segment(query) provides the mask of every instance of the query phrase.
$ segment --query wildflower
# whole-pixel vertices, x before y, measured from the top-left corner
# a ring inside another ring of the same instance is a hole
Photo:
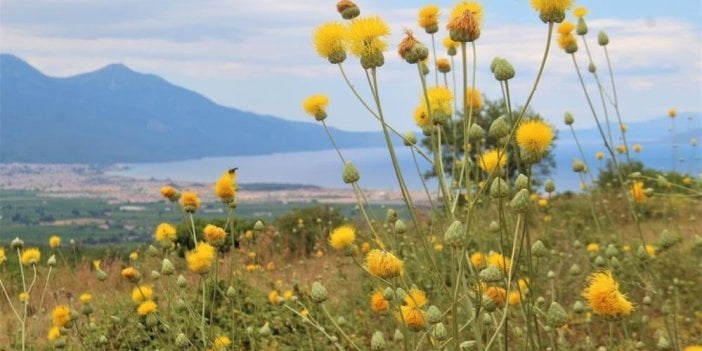
[[[521,122],[517,130],[516,140],[521,149],[526,153],[531,153],[532,161],[539,160],[543,154],[547,151],[551,144],[554,136],[552,128],[547,124],[540,120],[535,119],[523,122]]]
[[[327,290],[320,281],[316,281],[312,284],[310,297],[313,302],[317,303],[321,303],[327,300],[328,296],[328,292]]]
[[[402,273],[403,262],[390,252],[374,249],[369,252],[366,257],[366,264],[369,272],[373,275],[385,279],[389,279],[397,277]]]
[[[360,58],[362,65],[365,69],[373,68],[382,66],[384,62],[382,52],[386,50],[387,44],[383,37],[390,35],[390,28],[379,16],[358,18],[351,21],[348,31],[348,38],[352,54]]]
[[[583,291],[582,295],[586,300],[595,313],[609,317],[616,317],[628,315],[632,312],[633,308],[631,302],[627,300],[626,296],[620,292],[618,284],[614,279],[610,271],[594,273],[588,279],[589,286]]]
[[[288,289],[283,294],[283,296],[284,300],[288,301],[292,300],[294,296],[294,292],[293,291]]]
[[[389,302],[385,299],[383,294],[384,293],[379,290],[377,291],[371,295],[370,302],[370,306],[372,311],[376,313],[380,313],[385,311],[388,310],[389,306]]]
[[[485,290],[484,295],[488,298],[495,302],[497,306],[501,308],[505,306],[504,305],[506,301],[506,290],[502,288],[498,287],[490,287]]]
[[[481,267],[487,262],[487,258],[485,254],[481,252],[476,252],[470,255],[470,261],[473,266],[477,268]]]
[[[440,58],[436,60],[436,67],[438,71],[442,73],[446,73],[450,72],[451,68],[449,61],[447,58]]]
[[[511,291],[509,294],[508,299],[508,304],[512,306],[517,305],[522,301],[522,297],[519,292],[515,291]]]
[[[644,248],[645,251],[648,256],[653,257],[654,257],[656,252],[657,248],[656,246],[650,244],[646,244]]]
[[[548,201],[545,199],[539,199],[537,204],[538,204],[539,207],[546,208],[548,205]]]
[[[130,253],[129,258],[131,261],[135,261],[139,259],[138,258],[139,256],[137,251],[134,251]]]
[[[505,273],[511,268],[511,262],[509,258],[499,253],[495,252],[490,252],[487,257],[487,264],[495,266]]]
[[[303,107],[306,113],[316,118],[316,120],[321,121],[327,117],[326,108],[329,102],[329,98],[325,95],[320,94],[316,94],[310,96],[303,101]]]
[[[672,109],[669,109],[667,113],[670,118],[675,118],[677,114],[677,110],[674,108],[670,108]]]
[[[587,8],[583,6],[578,6],[580,7],[576,7],[573,11],[573,15],[576,17],[580,18],[584,17],[588,14],[588,10]]]
[[[426,324],[425,312],[418,308],[411,306],[400,306],[400,313],[398,316],[398,320],[402,321],[406,326],[412,330],[417,331],[423,330]]]
[[[358,182],[360,179],[360,173],[356,167],[351,162],[347,162],[344,164],[344,168],[342,174],[342,180],[347,184],[352,184]]]
[[[35,264],[40,260],[41,254],[38,248],[30,248],[25,250],[24,250],[21,255],[21,263],[26,266]]]
[[[565,13],[572,5],[573,0],[531,0],[531,5],[539,14],[540,19],[545,23],[550,22],[560,23],[565,17]]]
[[[638,152],[637,153],[641,151],[642,150],[642,146],[639,144],[634,144],[632,148],[634,152]]]
[[[498,156],[499,153],[498,150],[491,150],[487,151],[480,156],[478,166],[488,174],[492,173],[496,168],[502,168],[506,166],[507,162],[507,156],[503,154]]]
[[[595,156],[599,160],[603,159],[605,156],[603,152],[599,151],[600,152],[597,152]]]
[[[691,345],[684,348],[683,351],[702,351],[702,345]]]
[[[18,298],[20,301],[21,302],[26,302],[29,298],[29,294],[25,292],[23,292],[19,294]]]
[[[314,37],[314,46],[319,56],[329,60],[330,63],[335,64],[343,62],[346,58],[346,46],[345,37],[347,29],[344,25],[338,22],[328,22],[323,24],[315,30]]]
[[[370,250],[370,243],[366,242],[363,242],[361,246],[361,252],[365,254],[367,254]]]
[[[352,244],[355,239],[355,230],[352,226],[348,225],[343,225],[333,230],[330,236],[329,241],[330,246],[337,250],[340,250],[345,248]]]
[[[102,260],[93,260],[92,263],[95,270],[96,268],[96,270],[100,269],[101,261]]]
[[[190,252],[186,254],[186,261],[189,269],[196,273],[206,273],[211,266],[213,261],[215,252],[213,247],[209,244],[205,242],[201,242],[195,249]]]
[[[52,311],[52,322],[54,327],[58,327],[60,328],[66,326],[71,320],[71,310],[69,306],[65,305],[57,305]]]
[[[574,53],[577,49],[577,42],[576,38],[572,33],[573,29],[575,29],[575,26],[572,22],[564,21],[558,26],[557,30],[559,34],[558,39],[558,43],[560,47],[568,53]]]
[[[271,304],[276,305],[278,304],[280,296],[279,297],[279,293],[275,290],[271,290],[268,295],[268,300]]]
[[[419,11],[418,22],[419,26],[425,29],[427,33],[431,34],[438,32],[438,21],[440,10],[438,6],[434,5],[429,5],[422,7]]]
[[[80,295],[79,300],[80,300],[82,304],[87,304],[91,301],[92,297],[93,296],[89,293],[84,293]]]
[[[424,292],[420,290],[412,288],[403,298],[405,304],[412,307],[419,308],[423,307],[428,301]]]
[[[429,116],[426,110],[425,104],[422,104],[422,105],[416,108],[414,112],[414,119],[416,124],[421,127],[427,126],[429,125],[431,121]]]
[[[445,37],[447,38],[444,38],[442,43],[447,50],[447,54],[450,56],[453,56],[457,54],[456,48],[458,45],[458,43],[454,41],[449,37]]]
[[[586,250],[591,253],[594,253],[599,252],[600,249],[599,244],[595,243],[591,243],[586,246]]]
[[[632,197],[636,203],[642,203],[644,202],[646,198],[644,186],[644,182],[638,181],[633,184],[630,192]]]
[[[450,118],[453,112],[452,107],[453,96],[450,90],[444,87],[435,87],[427,89],[427,99],[422,99],[425,109],[431,111],[431,120],[436,124],[443,124],[446,120]],[[428,100],[430,106],[426,106],[427,100]]]
[[[236,168],[227,171],[222,174],[215,184],[214,188],[216,196],[220,198],[223,202],[228,203],[232,201],[235,198],[237,190],[237,177]]]
[[[157,305],[154,301],[150,300],[148,300],[143,302],[138,306],[137,310],[137,314],[141,316],[145,316],[153,313],[157,311]]]
[[[173,202],[179,201],[178,200],[180,196],[180,195],[176,189],[174,187],[170,186],[164,186],[160,188],[160,192],[163,197]]]
[[[0,247],[0,264],[3,264],[7,259],[4,247]]]
[[[121,275],[126,279],[130,280],[131,281],[137,281],[141,278],[141,274],[133,267],[126,267],[128,268],[124,268],[121,272]]]
[[[150,286],[144,285],[140,285],[142,286],[135,287],[133,288],[131,296],[132,300],[136,303],[140,303],[145,301],[150,300],[153,298],[153,290]]]
[[[476,2],[470,1],[462,1],[452,9],[447,26],[451,40],[459,42],[471,42],[477,40],[480,35],[480,29],[482,18],[482,6]]]
[[[223,228],[209,224],[205,226],[203,232],[205,237],[210,244],[217,246],[223,244],[226,236],[226,232]]]
[[[201,203],[199,198],[195,192],[190,191],[186,191],[182,193],[181,200],[181,205],[186,212],[192,213],[196,211],[200,207]]]
[[[60,327],[56,326],[53,326],[53,327],[49,329],[49,331],[47,335],[47,339],[50,341],[54,341],[61,337]]]
[[[360,14],[360,10],[356,4],[349,0],[340,0],[336,6],[337,10],[342,16],[342,18],[349,20],[355,18]]]
[[[627,152],[627,147],[624,145],[622,144],[617,146],[617,152],[621,154],[623,154]]]
[[[49,246],[53,249],[58,248],[61,244],[61,239],[59,236],[55,235],[54,235],[50,237],[49,242]]]
[[[217,351],[224,350],[232,344],[231,340],[226,336],[218,336],[213,340],[214,350]]]
[[[165,243],[173,241],[177,238],[176,233],[176,228],[171,225],[167,223],[160,223],[157,227],[154,233],[155,240],[160,242]]]
[[[466,95],[467,107],[472,107],[473,111],[480,110],[483,104],[481,93],[476,89],[470,88],[472,87],[467,87],[466,91]]]

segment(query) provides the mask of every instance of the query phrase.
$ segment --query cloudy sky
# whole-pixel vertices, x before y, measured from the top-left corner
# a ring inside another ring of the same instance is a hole
[[[311,43],[313,29],[324,21],[339,20],[334,0],[201,0],[195,1],[167,0],[3,0],[0,6],[0,50],[20,57],[49,75],[61,77],[94,70],[111,63],[123,63],[137,71],[157,74],[174,83],[198,92],[220,104],[296,120],[310,120],[301,112],[300,101],[309,94],[321,92],[331,96],[328,124],[350,130],[377,130],[378,126],[352,97],[335,66],[316,56]],[[623,116],[628,121],[643,120],[662,116],[669,107],[692,112],[702,112],[702,10],[698,0],[660,1],[583,1],[578,3],[589,8],[590,42],[596,64],[604,76],[606,67],[602,50],[595,44],[594,36],[600,29],[608,32]],[[485,0],[485,16],[481,38],[477,42],[478,71],[477,76],[478,88],[490,98],[500,98],[500,90],[489,71],[489,63],[495,55],[506,58],[516,67],[517,75],[510,85],[515,103],[523,103],[534,78],[544,47],[547,28],[524,0]],[[410,112],[418,102],[420,85],[414,67],[400,61],[395,52],[403,28],[416,28],[416,9],[427,3],[414,0],[359,1],[362,13],[382,15],[392,27],[391,51],[386,54],[386,65],[379,71],[382,99],[390,122],[401,130],[414,128]],[[557,48],[551,53],[541,85],[532,107],[559,126],[565,110],[573,111],[580,126],[590,126],[592,122],[570,58]],[[355,58],[345,64],[355,84],[367,95],[366,84]],[[455,2],[435,1],[446,12]],[[429,44],[429,37],[419,30],[415,30],[421,40]],[[582,45],[577,58],[585,65],[586,58]],[[439,47],[440,57],[445,51]]]

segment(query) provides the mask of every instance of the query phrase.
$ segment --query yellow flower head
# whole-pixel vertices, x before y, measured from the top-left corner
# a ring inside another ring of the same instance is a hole
[[[466,99],[467,107],[472,107],[473,111],[480,110],[483,104],[482,97],[480,91],[476,89],[470,88],[472,87],[467,87],[466,90]]]
[[[552,128],[549,125],[542,121],[537,119],[526,121],[519,124],[516,137],[517,142],[521,149],[533,153],[537,155],[541,155],[548,150],[552,142],[554,135]]]
[[[422,96],[422,101],[426,109],[431,111],[433,119],[437,122],[450,118],[453,112],[452,107],[453,96],[450,90],[445,87],[438,87],[427,88],[427,95],[429,102],[430,108],[426,108],[426,99]]]
[[[438,26],[438,22],[440,11],[439,7],[435,5],[429,5],[422,7],[419,11],[418,22],[419,26],[425,29],[429,29],[432,27]]]
[[[588,285],[582,294],[594,312],[597,314],[609,317],[617,317],[629,315],[633,309],[633,305],[619,290],[618,284],[614,279],[610,271],[594,273],[588,279]]]
[[[163,242],[163,243],[173,241],[177,238],[176,232],[176,228],[171,225],[167,223],[160,223],[157,227],[154,233],[154,237],[156,241]]]
[[[425,328],[426,324],[425,312],[418,308],[411,306],[400,306],[400,312],[397,319],[405,324],[409,328],[412,330],[417,331],[421,330]]]
[[[573,11],[573,15],[576,17],[580,18],[584,17],[588,14],[588,10],[587,8],[583,6],[578,6],[580,7],[576,7]]]
[[[586,250],[591,253],[594,253],[599,252],[600,248],[598,243],[590,243],[586,246]]]
[[[403,266],[403,262],[390,252],[373,249],[366,256],[366,263],[368,270],[372,275],[385,279],[389,279],[397,277],[402,273]]]
[[[559,34],[564,35],[570,34],[575,28],[575,24],[571,22],[567,21],[564,21],[558,25],[557,30]]]
[[[691,345],[684,348],[683,351],[702,351],[702,345]]]
[[[215,338],[213,342],[214,348],[215,351],[219,351],[224,350],[232,344],[232,343],[229,337],[225,336],[219,336]]]
[[[357,17],[351,21],[348,31],[348,39],[350,43],[352,54],[359,57],[385,51],[388,46],[383,37],[390,35],[390,27],[378,16],[373,17]]]
[[[214,247],[209,244],[205,242],[201,242],[195,249],[190,252],[186,254],[186,261],[189,269],[196,273],[204,273],[208,271],[212,264],[214,257],[215,252]]]
[[[61,328],[71,321],[71,310],[69,306],[65,305],[59,305],[54,307],[52,311],[52,320],[53,326]]]
[[[163,197],[172,201],[176,201],[178,197],[178,192],[174,187],[170,186],[164,186],[160,188],[160,192]]]
[[[539,12],[540,18],[545,22],[561,22],[565,16],[565,12],[572,6],[573,0],[531,0],[531,5],[533,9]]]
[[[283,297],[286,301],[290,301],[294,297],[294,293],[293,291],[288,289],[289,290],[284,291],[283,296]]]
[[[573,45],[577,45],[577,40],[576,38],[573,34],[570,33],[566,34],[559,35],[558,40],[558,44],[561,49],[565,50],[572,46]]]
[[[25,292],[23,292],[19,294],[18,298],[20,301],[21,302],[26,302],[29,298],[29,294]]]
[[[639,144],[634,144],[632,148],[634,152],[638,152],[637,153],[641,151],[642,150],[642,146]]]
[[[509,257],[503,256],[502,254],[495,252],[490,252],[487,257],[487,264],[495,266],[505,273],[509,270],[511,266],[511,262]]]
[[[31,248],[24,250],[21,255],[21,263],[26,266],[38,263],[39,259],[40,261],[41,254],[38,248]]]
[[[605,156],[606,155],[602,152],[600,151],[596,153],[596,157],[598,160],[602,160]]]
[[[667,113],[670,118],[675,118],[677,114],[677,110],[674,108],[670,108],[672,109],[669,109]]]
[[[450,14],[449,19],[453,20],[457,18],[467,11],[471,13],[473,17],[477,20],[478,23],[481,23],[483,18],[483,11],[482,6],[478,3],[474,1],[462,1],[455,5]]]
[[[216,196],[224,201],[228,201],[233,199],[236,195],[237,189],[237,174],[236,169],[231,169],[231,170],[224,172],[215,184],[214,189]]]
[[[544,208],[548,206],[548,200],[544,199],[539,199],[537,203],[539,207],[540,207]]]
[[[507,297],[506,290],[502,288],[498,287],[490,287],[485,290],[484,295],[494,301],[497,305],[500,308],[504,307],[506,300]]]
[[[213,225],[209,224],[205,226],[203,232],[205,237],[208,242],[214,245],[218,245],[224,242],[226,236],[226,232],[223,228]]]
[[[92,295],[89,293],[82,293],[79,298],[82,304],[86,304],[90,303],[91,299],[92,299]]]
[[[459,43],[454,41],[449,37],[447,37],[443,39],[443,44],[446,49],[456,49],[456,48],[459,44]]]
[[[640,181],[636,181],[632,186],[631,192],[630,192],[633,198],[636,203],[642,203],[644,202],[646,198],[644,186],[644,183]]]
[[[150,300],[148,300],[139,304],[139,305],[137,309],[137,314],[141,316],[145,316],[153,313],[157,311],[157,305],[154,301]]]
[[[620,131],[622,132],[626,132],[628,129],[628,125],[624,124],[620,124]]]
[[[0,264],[3,264],[7,259],[4,247],[0,247]]]
[[[329,98],[325,95],[320,94],[316,94],[310,96],[303,101],[303,107],[306,113],[311,116],[316,117],[322,114],[326,115],[326,108],[329,102]]]
[[[498,156],[498,150],[489,150],[480,155],[478,165],[481,169],[487,173],[492,173],[497,167],[502,168],[506,166],[507,162],[507,156],[503,154]]]
[[[627,152],[627,147],[625,145],[621,144],[617,146],[617,152],[621,154],[623,154]]]
[[[365,254],[367,254],[370,250],[370,243],[366,242],[363,242],[361,246],[361,252]]]
[[[53,249],[58,248],[61,244],[61,239],[59,236],[55,235],[54,235],[50,237],[49,242],[49,246]]]
[[[134,261],[138,260],[139,255],[137,251],[134,251],[130,253],[129,258],[132,261]]]
[[[471,263],[474,267],[478,268],[483,266],[487,260],[487,258],[485,254],[481,252],[476,252],[472,254],[471,253],[470,258]]]
[[[423,307],[428,301],[424,292],[420,290],[412,288],[403,298],[405,305],[417,308]]]
[[[122,277],[124,277],[126,279],[131,280],[136,278],[141,274],[133,267],[125,267],[121,272]]]
[[[416,124],[421,127],[427,126],[430,124],[431,120],[428,114],[424,105],[426,104],[422,104],[422,105],[417,107],[414,112],[413,116]]]
[[[150,286],[144,285],[140,285],[142,286],[135,287],[133,288],[131,296],[132,300],[136,303],[140,303],[145,301],[150,300],[153,298],[153,290]]]
[[[439,72],[449,72],[451,68],[449,60],[446,58],[440,58],[436,60],[436,67]]]
[[[521,302],[522,298],[518,291],[511,291],[508,297],[508,304],[512,306],[514,305],[518,305]]]
[[[186,191],[182,193],[180,201],[182,206],[186,212],[194,212],[200,207],[201,203],[200,199],[195,192],[190,191]]]
[[[376,313],[380,313],[385,311],[388,310],[389,306],[389,302],[385,299],[382,292],[378,290],[371,295],[370,302],[370,306],[372,311]]]
[[[341,62],[336,60],[340,54],[345,58],[346,45],[345,38],[348,29],[342,23],[336,22],[327,22],[316,28],[314,35],[314,46],[319,56],[320,56],[331,61],[337,61],[336,63]]]
[[[646,244],[644,248],[648,256],[653,257],[654,257],[656,252],[657,248],[656,246],[650,244]]]
[[[275,290],[271,290],[268,295],[268,300],[271,304],[275,305],[278,304],[279,300],[280,297],[278,292]]]
[[[343,249],[347,247],[353,243],[355,239],[355,230],[353,226],[349,225],[344,225],[334,229],[330,235],[329,239],[329,243],[334,249],[339,250]]]
[[[60,328],[56,326],[54,326],[50,328],[48,333],[47,335],[47,339],[50,341],[54,341],[61,337]]]

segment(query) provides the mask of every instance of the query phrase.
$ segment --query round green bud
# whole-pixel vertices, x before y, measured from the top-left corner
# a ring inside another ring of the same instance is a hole
[[[412,132],[406,132],[403,136],[403,141],[405,146],[409,146],[416,145],[417,141],[416,135]]]
[[[434,305],[431,305],[428,310],[427,313],[427,321],[431,324],[435,324],[440,322],[441,320],[442,314],[438,307]]]
[[[360,174],[358,170],[351,162],[346,162],[348,163],[345,163],[343,172],[342,177],[343,181],[347,184],[355,183],[359,181],[360,177]]]
[[[515,212],[520,213],[526,213],[528,210],[531,204],[529,191],[526,189],[519,190],[510,203],[510,205]]]
[[[502,115],[495,120],[490,126],[488,132],[488,136],[495,139],[499,139],[509,135],[510,131],[510,126],[506,116]]]
[[[599,268],[603,268],[607,266],[607,261],[601,256],[597,256],[594,261],[594,265]]]
[[[604,31],[600,31],[598,34],[598,43],[600,46],[604,46],[608,45],[609,41],[609,39],[607,35]]]
[[[181,275],[179,275],[176,280],[176,283],[178,287],[183,288],[186,286],[187,286],[187,280]]]
[[[355,6],[350,6],[341,11],[342,18],[347,19],[345,20],[350,20],[360,15],[360,9],[358,6],[354,5]]]
[[[432,331],[432,336],[436,339],[440,341],[446,340],[448,336],[447,330],[443,324],[443,323],[440,322],[433,326]]]
[[[515,71],[512,65],[508,61],[504,59],[500,59],[495,63],[494,70],[494,75],[497,81],[506,81],[513,78],[515,75]]]
[[[664,229],[661,234],[659,241],[659,244],[662,249],[667,249],[673,246],[680,241],[680,237],[673,235],[666,229]]]
[[[491,222],[488,227],[488,230],[492,233],[497,233],[500,231],[500,227],[498,223],[495,221],[491,221]]]
[[[554,301],[550,306],[547,313],[547,324],[553,328],[557,328],[563,326],[568,322],[568,318],[567,313],[563,307],[558,303]]]
[[[93,308],[89,305],[91,304],[84,304],[81,306],[80,313],[84,315],[90,315],[92,312],[93,314]]]
[[[156,280],[160,278],[160,273],[157,271],[156,270],[152,270],[150,274],[152,279]]]
[[[566,15],[564,11],[559,9],[551,8],[544,8],[539,14],[540,19],[545,23],[552,22],[556,23],[560,23],[564,20]]]
[[[645,296],[643,299],[642,303],[645,305],[650,305],[652,302],[652,300],[650,296]]]
[[[107,273],[102,270],[98,268],[96,271],[96,275],[98,280],[101,281],[105,281],[107,278]]]
[[[569,54],[573,54],[578,51],[578,46],[576,42],[574,41],[570,43],[570,45],[565,48],[565,52]]]
[[[491,185],[490,191],[490,195],[494,198],[504,198],[509,197],[511,191],[509,186],[506,181],[501,178],[495,178]]]
[[[585,312],[586,310],[586,306],[580,300],[576,300],[578,301],[575,301],[572,307],[573,312],[577,314],[581,314]]]
[[[657,341],[656,346],[657,350],[672,350],[672,347],[670,341],[665,336],[661,334]]]
[[[47,265],[50,267],[55,267],[57,263],[57,259],[56,259],[55,255],[52,255],[47,261]]]
[[[271,330],[268,322],[266,322],[259,330],[259,334],[264,337],[268,337],[272,335],[272,331]]]
[[[311,292],[311,298],[313,302],[317,303],[321,303],[323,302],[328,298],[328,294],[327,290],[319,281],[315,281],[312,285]]]
[[[583,17],[580,17],[577,22],[576,28],[576,32],[577,34],[582,36],[587,34],[588,32],[588,28]]]
[[[236,297],[237,293],[235,288],[234,287],[230,285],[230,287],[229,285],[226,292],[226,296],[231,299],[232,298]]]
[[[398,329],[396,329],[393,336],[393,340],[397,342],[402,341],[404,340],[404,336],[400,330]]]
[[[531,252],[533,256],[538,257],[543,257],[547,254],[547,250],[545,246],[541,240],[536,240],[538,241],[535,241],[531,248]]]
[[[400,219],[399,218],[396,222],[395,220],[394,228],[394,232],[397,234],[403,234],[407,232],[407,227],[405,223]]]
[[[404,58],[407,63],[414,64],[418,62],[425,60],[428,56],[429,52],[426,46],[419,42],[415,42],[413,46],[407,51]]]
[[[570,126],[571,125],[574,123],[574,116],[569,112],[565,112],[564,117],[564,122],[565,124]]]
[[[261,220],[257,220],[254,225],[253,228],[253,229],[257,231],[261,231],[265,229],[265,227],[262,221]]]
[[[472,340],[468,341],[465,341],[461,343],[459,347],[460,347],[461,351],[473,351],[477,348],[476,347],[477,342]]]
[[[571,266],[569,269],[569,274],[573,275],[573,276],[581,274],[582,271],[579,265],[575,263],[571,265]]]
[[[171,275],[175,272],[175,268],[171,261],[167,258],[163,258],[162,263],[161,272],[166,275]]]
[[[178,348],[180,348],[184,349],[188,347],[190,343],[189,339],[187,337],[184,333],[179,333],[176,338],[175,343]]]
[[[381,67],[384,63],[384,54],[380,51],[377,50],[375,51],[364,54],[360,59],[360,62],[363,69],[369,69]]]
[[[147,250],[148,254],[152,257],[155,257],[159,255],[160,253],[160,252],[157,248],[150,244]]]
[[[491,283],[500,281],[503,277],[502,272],[494,265],[488,265],[487,268],[483,269],[479,274],[480,279],[481,279],[486,282]]]
[[[584,172],[585,172],[586,168],[585,164],[581,161],[577,159],[574,159],[572,163],[572,170],[577,173]]]
[[[11,249],[14,250],[20,249],[24,246],[24,242],[20,239],[17,237],[11,241]]]
[[[346,51],[342,50],[336,50],[329,55],[327,59],[332,64],[338,64],[344,62],[347,57]]]
[[[398,220],[398,216],[397,212],[394,209],[390,208],[389,208],[386,213],[386,221],[389,223],[393,223],[397,221]]]
[[[447,229],[444,235],[444,243],[449,246],[460,247],[464,244],[465,240],[464,239],[464,227],[460,221],[454,221]]]
[[[523,174],[520,173],[515,180],[515,189],[517,190],[528,189],[529,185],[529,180],[527,176]]]
[[[484,309],[488,312],[493,312],[496,310],[497,306],[497,302],[490,297],[486,295],[482,296],[481,304]]]
[[[474,141],[478,140],[478,141],[483,139],[485,135],[485,131],[484,130],[481,126],[476,123],[473,123],[470,128],[469,131],[469,138]]]
[[[457,50],[453,47],[447,49],[447,55],[451,56],[455,56],[457,54]]]
[[[393,301],[395,297],[395,293],[393,289],[389,287],[387,287],[383,292],[383,298],[388,301]]]
[[[371,350],[374,351],[378,351],[385,350],[386,346],[386,343],[384,339],[383,334],[381,331],[375,331],[372,336],[371,341]]]
[[[596,71],[596,67],[594,63],[592,62],[591,61],[588,65],[588,70],[589,72],[594,74]]]
[[[549,193],[551,193],[555,191],[556,189],[554,181],[550,179],[548,179],[544,184],[544,190]]]
[[[609,258],[617,256],[619,253],[618,249],[615,246],[611,244],[609,244],[605,250],[605,255]]]
[[[618,258],[616,257],[611,257],[609,264],[615,271],[619,271],[621,268],[622,267],[620,262]]]

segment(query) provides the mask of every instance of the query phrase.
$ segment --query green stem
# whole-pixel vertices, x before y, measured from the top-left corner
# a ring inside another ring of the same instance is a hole
[[[413,149],[411,149],[411,152],[416,170],[421,181],[429,202],[431,206],[433,212],[435,211],[435,207],[429,190],[426,184],[426,182],[419,166],[416,155]]]
[[[324,303],[321,304],[323,310],[328,318],[335,327],[353,347],[355,349],[360,351],[360,350],[351,339],[336,322],[329,312]]]

